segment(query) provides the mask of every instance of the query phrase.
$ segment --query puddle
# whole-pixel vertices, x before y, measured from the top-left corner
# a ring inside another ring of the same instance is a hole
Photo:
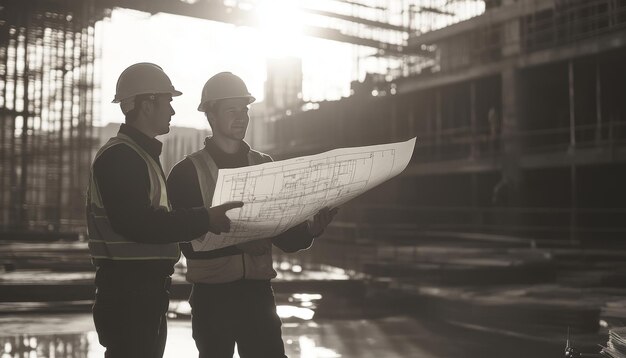
[[[354,320],[327,321],[329,307],[333,307],[329,316],[334,316],[337,311],[347,311],[351,309],[343,297],[345,290],[336,291],[339,286],[349,285],[354,276],[350,272],[330,266],[320,266],[303,268],[299,263],[285,262],[274,263],[278,274],[276,281],[292,281],[321,282],[327,291],[320,293],[303,291],[312,286],[289,286],[288,291],[282,291],[276,294],[277,312],[283,321],[283,336],[286,352],[289,357],[323,358],[346,357],[359,357],[363,355],[347,355],[340,350],[346,351],[345,344],[350,345],[353,336],[359,334],[354,325],[365,324],[357,315]],[[43,358],[83,358],[102,357],[105,349],[99,344],[89,309],[90,302],[75,313],[53,313],[56,311],[32,310],[32,305],[54,306],[54,302],[14,303],[14,307],[0,316],[0,358]],[[171,300],[168,316],[168,339],[164,357],[193,357],[198,355],[191,333],[191,308],[186,300]],[[91,282],[93,273],[56,273],[54,279],[39,272],[18,272],[2,278],[6,281],[23,282],[40,281],[44,283],[70,281]],[[347,343],[336,332],[335,324],[349,328],[338,329],[338,331],[356,330],[345,337]],[[184,260],[177,265],[177,274],[181,276],[185,266]],[[337,281],[335,286],[331,281]]]
[[[88,331],[82,332],[55,334],[42,332],[38,333],[24,333],[8,336],[0,336],[0,358],[20,358],[24,357],[33,358],[87,358],[104,357],[104,348],[99,344],[97,336],[92,326]],[[319,345],[320,337],[315,337],[315,332],[298,333],[304,331],[316,330],[320,327],[316,324],[298,323],[288,323],[283,327],[286,354],[291,357],[342,357],[333,348]],[[193,357],[198,355],[191,333],[191,322],[187,320],[169,320],[168,325],[168,338],[164,358]],[[38,316],[39,325],[31,324],[23,329],[38,331],[49,329],[66,315]],[[67,321],[64,330],[72,330],[71,326],[79,328],[92,318],[87,313],[82,315],[72,315],[66,318],[76,321]],[[20,320],[17,316],[14,320]],[[233,357],[239,357],[236,353]]]

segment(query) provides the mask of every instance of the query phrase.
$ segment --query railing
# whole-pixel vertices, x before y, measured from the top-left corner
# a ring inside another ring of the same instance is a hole
[[[575,1],[570,0],[566,1],[556,1],[554,9],[530,15],[522,19],[522,46],[525,51],[532,51],[572,42],[582,39],[600,35],[608,32],[626,28],[626,6],[617,1],[611,0],[595,0]]]
[[[327,229],[322,237],[316,240],[311,249],[294,254],[285,254],[276,249],[275,259],[307,267],[326,265],[341,268],[352,277],[364,272],[364,264],[378,262],[384,257],[411,259],[420,247],[444,245],[450,249],[466,247],[548,249],[552,248],[571,249],[589,248],[612,249],[624,248],[623,239],[626,233],[626,209],[597,208],[593,209],[565,208],[423,207],[371,206],[344,208]]]
[[[403,236],[415,234],[415,240],[419,240],[419,233],[432,230],[466,232],[475,232],[518,236],[535,240],[541,245],[559,245],[580,244],[591,245],[621,241],[626,232],[626,209],[620,208],[507,207],[412,207],[390,206],[370,206],[366,207],[352,207],[348,210],[343,210],[341,221],[353,223],[357,230],[372,230],[383,235],[380,239],[385,240],[384,235],[394,236],[394,232],[403,232]]]
[[[413,159],[416,162],[434,162],[444,160],[467,159],[474,159],[497,156],[502,154],[504,145],[516,145],[519,154],[532,154],[565,151],[575,148],[611,148],[626,144],[626,122],[607,122],[600,125],[579,125],[571,129],[570,127],[524,130],[506,135],[499,133],[490,133],[483,131],[472,133],[471,127],[463,127],[444,130],[437,134],[419,135]]]

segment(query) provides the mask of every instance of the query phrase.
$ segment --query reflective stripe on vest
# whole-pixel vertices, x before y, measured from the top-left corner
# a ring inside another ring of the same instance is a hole
[[[218,168],[210,154],[205,148],[187,156],[195,166],[202,195],[204,205],[208,208],[211,206],[218,173]],[[264,163],[265,161],[260,153],[250,150],[247,155],[249,165],[255,165]]]
[[[87,196],[87,219],[89,238],[88,246],[92,257],[100,259],[127,260],[144,260],[165,259],[178,260],[180,253],[178,243],[166,244],[151,244],[139,243],[128,240],[114,231],[110,223],[103,205],[102,200],[94,174],[92,165]],[[111,138],[97,153],[94,159],[94,163],[106,150],[116,145],[127,145],[137,153],[145,162],[148,170],[150,185],[150,198],[152,207],[172,211],[168,200],[165,181],[159,164],[144,150],[129,137],[120,133],[115,137]]]
[[[272,266],[272,256],[271,251],[272,243],[270,239],[266,239],[265,243],[268,249],[266,253],[258,256],[251,256],[245,253],[240,256],[228,256],[213,258],[193,258],[187,257],[187,281],[194,283],[219,283],[230,282],[241,279],[251,279],[268,280],[277,276]],[[217,165],[207,150],[203,149],[188,156],[194,165],[196,170],[204,205],[208,208],[212,203],[218,171]],[[261,164],[268,161],[261,153],[250,150],[247,157],[249,165]]]

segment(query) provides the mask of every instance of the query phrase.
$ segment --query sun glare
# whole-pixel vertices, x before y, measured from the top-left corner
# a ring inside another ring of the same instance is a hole
[[[175,113],[171,125],[202,128],[208,128],[204,115],[196,110],[198,99],[205,81],[216,72],[230,71],[242,77],[259,102],[264,101],[264,84],[267,72],[266,64],[269,59],[293,57],[302,59],[302,92],[305,100],[337,99],[348,95],[352,78],[352,45],[304,36],[303,31],[304,17],[300,1],[288,0],[261,0],[253,9],[258,17],[259,27],[247,27],[161,13],[153,15],[126,9],[115,9],[110,18],[97,23],[97,40],[102,49],[102,55],[97,61],[99,68],[99,116],[98,125],[123,121],[118,105],[110,103],[114,95],[117,77],[129,65],[136,62],[155,62],[165,69],[177,89],[184,94],[174,100]]]
[[[265,55],[271,57],[294,56],[299,56],[303,39],[303,33],[302,29],[303,19],[303,13],[300,7],[299,2],[290,0],[262,0],[257,7],[257,11],[261,28],[261,34],[264,47]]]

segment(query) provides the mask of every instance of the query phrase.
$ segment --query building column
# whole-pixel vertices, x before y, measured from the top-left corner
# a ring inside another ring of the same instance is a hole
[[[519,82],[517,70],[513,67],[505,69],[501,74],[502,88],[501,144],[500,142],[501,154],[502,184],[506,188],[507,204],[512,207],[522,206],[520,192],[522,178],[522,172],[519,165],[521,155],[520,151],[519,120],[520,112],[518,103],[519,99]]]
[[[506,57],[518,55],[521,51],[521,47],[522,43],[520,27],[520,20],[517,18],[506,21],[502,26],[503,36],[503,41],[501,51],[503,57]],[[517,0],[502,0],[502,7],[511,6],[517,6]]]
[[[480,155],[479,150],[479,143],[477,126],[476,103],[476,81],[471,81],[470,86],[470,132],[471,137],[470,152],[470,159],[476,159]]]
[[[570,225],[569,236],[570,244],[574,245],[578,245],[579,236],[577,232],[578,227],[577,223],[578,215],[578,207],[577,184],[577,166],[573,162],[570,167],[570,181],[571,189],[570,196],[571,194],[570,213]]]
[[[492,200],[494,204],[514,208],[522,206],[520,191],[522,187],[522,171],[520,167],[520,156],[521,138],[519,134],[519,128],[521,108],[520,99],[520,84],[518,71],[513,60],[501,71],[501,93],[500,140],[499,144],[501,175],[500,181],[495,186]],[[511,19],[504,23],[502,29],[503,44],[501,50],[502,59],[515,58],[522,52],[520,19]],[[518,212],[511,211],[504,218],[506,225],[520,225],[521,218]],[[517,2],[513,0],[503,0],[501,7],[517,6]]]
[[[576,132],[575,111],[575,107],[574,70],[574,65],[572,59],[568,63],[568,86],[569,104],[569,108],[570,140],[569,147],[570,151],[574,150],[576,143]]]
[[[576,244],[578,239],[577,230],[577,179],[577,170],[575,162],[575,158],[571,157],[570,172],[570,219],[569,238],[572,245]],[[569,105],[570,135],[569,152],[570,156],[575,156],[576,138],[575,103],[575,89],[574,64],[572,59],[568,63],[568,83]]]
[[[602,117],[602,102],[601,73],[599,60],[600,59],[596,58],[595,74],[596,104],[596,120],[595,141],[597,146],[601,145],[602,137],[602,124],[603,126]]]
[[[440,155],[442,142],[443,118],[443,110],[442,89],[438,88],[436,91],[436,102],[435,125],[435,147],[436,159],[440,159]]]

